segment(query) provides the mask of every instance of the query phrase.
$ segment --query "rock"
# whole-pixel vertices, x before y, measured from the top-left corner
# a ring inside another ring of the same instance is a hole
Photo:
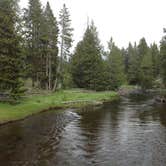
[[[158,97],[160,96],[156,97],[156,99],[155,100],[160,103],[166,103],[166,98],[164,97]]]

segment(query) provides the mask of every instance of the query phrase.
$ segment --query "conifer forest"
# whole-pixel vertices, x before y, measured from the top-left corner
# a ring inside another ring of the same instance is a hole
[[[55,92],[58,89],[63,89],[76,87],[99,91],[111,90],[115,90],[123,84],[138,85],[145,89],[149,89],[155,86],[160,86],[164,87],[166,84],[166,38],[164,35],[160,43],[152,43],[148,45],[145,38],[141,38],[139,43],[129,43],[128,48],[119,48],[111,37],[108,43],[108,49],[103,47],[98,36],[97,28],[93,20],[89,23],[81,41],[78,42],[73,52],[71,50],[74,30],[71,26],[70,12],[65,4],[63,6],[57,17],[54,14],[48,1],[44,9],[39,0],[29,0],[28,7],[20,11],[17,0],[0,0],[0,37],[0,92],[9,94],[14,99],[18,99],[27,90],[24,86],[29,79],[32,87],[43,90],[47,90]]]

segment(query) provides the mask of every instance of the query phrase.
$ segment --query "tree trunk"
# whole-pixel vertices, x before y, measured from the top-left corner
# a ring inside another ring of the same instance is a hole
[[[48,67],[48,56],[46,54],[46,90],[48,90],[48,76],[49,72]]]
[[[52,80],[51,82],[52,78],[51,75],[52,77],[52,70],[51,59],[51,55],[49,53],[49,63],[48,61],[49,67],[48,65],[49,71],[49,81],[48,86],[49,84],[49,90],[51,90],[52,86]]]

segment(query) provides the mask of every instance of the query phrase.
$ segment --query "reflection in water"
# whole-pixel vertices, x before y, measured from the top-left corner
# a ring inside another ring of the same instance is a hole
[[[123,98],[121,102],[118,103],[106,104],[101,108],[88,107],[77,114],[71,110],[67,110],[62,113],[49,112],[38,115],[25,120],[4,126],[0,127],[0,165],[5,166],[85,166],[147,166],[164,166],[166,162],[166,107],[163,105],[156,105],[148,95],[143,98],[144,99],[135,97],[129,98]]]

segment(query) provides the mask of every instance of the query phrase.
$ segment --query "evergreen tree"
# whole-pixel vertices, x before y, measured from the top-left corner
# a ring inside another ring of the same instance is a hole
[[[127,74],[129,84],[134,85],[139,84],[140,80],[140,65],[138,53],[137,48],[136,42],[134,46],[133,47],[130,43],[127,50],[129,58],[129,63],[128,72],[128,76]]]
[[[122,55],[124,58],[125,72],[126,76],[128,74],[129,68],[130,54],[128,52],[128,50],[127,50],[123,48],[122,47],[121,53],[122,51]],[[128,44],[131,45],[131,43]]]
[[[104,87],[101,87],[102,84],[101,83],[102,75],[103,63],[101,55],[101,48],[97,33],[96,28],[93,23],[89,26],[87,28],[82,41],[79,42],[77,46],[74,54],[72,58],[72,74],[74,83],[80,88],[84,88],[94,90],[100,90]]]
[[[54,16],[52,11],[48,2],[47,3],[46,8],[44,13],[44,17],[45,21],[44,22],[44,26],[42,26],[42,35],[43,33],[42,42],[44,55],[43,60],[44,58],[44,64],[46,65],[43,65],[44,67],[43,81],[45,82],[45,86],[47,90],[55,90],[55,81],[57,76],[56,71],[57,73],[58,57],[58,49],[57,45],[58,41],[58,27],[56,19]]]
[[[60,44],[60,61],[58,70],[59,80],[59,86],[62,86],[63,84],[64,74],[65,68],[64,70],[65,66],[63,65],[67,63],[66,62],[68,58],[69,59],[71,55],[70,52],[70,48],[71,50],[73,40],[72,39],[73,33],[72,35],[73,29],[72,27],[71,29],[71,24],[70,15],[68,9],[64,3],[63,7],[60,12],[60,17],[59,15],[60,19],[59,23],[60,25],[60,39],[61,37]],[[64,64],[63,63],[64,61]]]
[[[160,59],[159,50],[157,44],[153,43],[150,48],[151,53],[152,57],[152,64],[153,78],[155,79],[159,76],[160,70]]]
[[[20,41],[21,43],[21,38],[18,32],[17,25],[18,16],[17,13],[17,9],[18,5],[16,0],[1,0],[0,3],[0,91],[6,92],[9,93],[12,98],[15,99],[19,98],[21,93],[21,88],[22,84],[20,80],[21,76],[22,66],[22,57],[21,46]]]
[[[143,90],[144,90],[148,89],[152,87],[153,80],[153,76],[152,63],[152,56],[149,50],[143,57],[143,59],[141,63],[141,81],[140,83],[142,84],[140,84]]]
[[[138,58],[140,65],[140,84],[143,89],[151,88],[153,79],[152,61],[152,56],[149,48],[146,42],[145,38],[142,38],[139,43],[138,48],[138,54],[139,60]]]
[[[124,63],[124,58],[121,51],[114,43],[112,39],[112,37],[108,44],[109,51],[108,60],[109,65],[110,79],[110,88],[112,89],[116,89],[124,83],[125,83],[126,77],[124,71],[125,70]]]
[[[44,21],[43,16],[43,12],[41,6],[41,4],[39,0],[29,0],[29,8],[27,9],[25,9],[24,16],[24,21],[25,25],[24,30],[25,28],[25,33],[24,37],[26,41],[27,49],[27,63],[29,66],[29,75],[32,79],[32,86],[34,87],[36,81],[39,88],[40,84],[40,80],[42,79],[43,71],[42,64],[43,66],[42,51],[42,28]]]
[[[160,63],[161,65],[161,72],[163,80],[164,85],[166,86],[166,34],[162,39],[160,46],[161,61]],[[164,33],[166,33],[166,31],[164,28]]]

